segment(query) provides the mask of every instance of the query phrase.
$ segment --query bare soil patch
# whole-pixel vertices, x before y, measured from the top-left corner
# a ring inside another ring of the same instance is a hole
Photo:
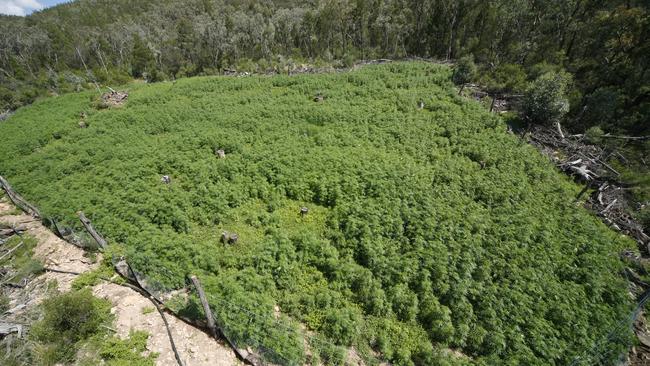
[[[147,345],[148,351],[157,353],[156,366],[173,366],[177,365],[163,321],[157,311],[150,311],[153,307],[151,301],[134,290],[111,283],[105,282],[92,288],[95,296],[107,299],[113,304],[111,311],[115,316],[115,328],[119,337],[126,338],[131,330],[143,330],[150,334]],[[37,238],[38,243],[34,250],[34,256],[43,261],[45,267],[65,271],[83,273],[98,268],[101,254],[94,261],[86,256],[83,250],[60,239],[34,218],[21,213],[17,214],[13,205],[0,195],[0,223],[15,227],[20,226],[25,228],[24,234]],[[236,358],[232,350],[198,329],[169,314],[167,318],[177,347],[185,364],[195,366],[220,366],[243,365]],[[7,322],[24,323],[32,320],[25,317],[29,310],[33,309],[47,296],[50,280],[56,280],[58,290],[62,292],[69,291],[76,275],[48,271],[28,282],[25,287],[12,290],[9,296],[11,300],[9,311],[1,317]]]

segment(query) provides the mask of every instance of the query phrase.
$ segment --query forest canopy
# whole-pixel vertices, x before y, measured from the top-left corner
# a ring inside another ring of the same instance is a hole
[[[650,134],[650,75],[648,71],[650,48],[650,19],[647,1],[637,0],[501,0],[493,1],[471,0],[189,0],[78,0],[38,12],[25,18],[0,16],[0,112],[32,102],[38,96],[94,87],[94,82],[120,84],[134,77],[155,81],[189,76],[218,74],[228,69],[262,72],[273,71],[286,72],[304,63],[344,67],[362,59],[420,57],[449,60],[472,56],[480,67],[480,83],[495,93],[523,92],[525,85],[547,71],[564,69],[572,75],[567,126],[581,132],[594,125],[608,132],[635,135]]]
[[[380,358],[398,365],[470,364],[566,365],[577,359],[612,332],[632,309],[617,253],[636,244],[614,232],[574,202],[580,188],[533,148],[508,132],[502,119],[457,93],[449,66],[418,62],[367,66],[351,72],[314,75],[186,78],[172,82],[127,84],[129,96],[125,106],[98,110],[94,90],[39,100],[0,124],[0,171],[26,199],[36,204],[46,217],[56,218],[61,226],[79,227],[75,212],[83,210],[110,243],[122,245],[129,263],[158,287],[168,291],[183,288],[190,273],[200,276],[220,324],[237,343],[264,350],[271,361],[283,364],[321,363],[338,365],[343,351],[352,347],[370,364]],[[613,358],[627,345],[627,328],[604,354]],[[197,302],[193,297],[189,303],[177,302],[175,309],[184,315],[196,314]],[[223,231],[239,234],[234,245],[221,241]],[[71,4],[56,11],[76,9]]]

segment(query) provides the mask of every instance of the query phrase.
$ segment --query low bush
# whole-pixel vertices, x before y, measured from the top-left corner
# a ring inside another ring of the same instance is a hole
[[[313,75],[191,78],[170,83],[129,85],[129,99],[122,108],[97,111],[87,116],[90,128],[78,129],[79,112],[88,110],[89,93],[72,94],[37,102],[0,124],[0,171],[23,196],[66,227],[79,225],[75,212],[82,209],[110,242],[123,244],[128,262],[156,288],[169,291],[186,287],[189,273],[200,277],[214,312],[226,332],[242,347],[252,346],[284,364],[302,364],[306,359],[305,341],[313,334],[334,347],[353,345],[371,362],[375,355],[401,365],[431,361],[447,355],[449,363],[465,363],[466,359],[444,351],[448,346],[468,356],[475,364],[568,364],[611,332],[631,309],[618,252],[635,244],[607,228],[600,220],[573,203],[580,189],[533,148],[506,131],[505,121],[456,93],[449,66],[412,62],[369,66],[351,72]],[[540,83],[560,99],[559,108],[538,115],[545,120],[562,117],[564,94],[547,72]],[[199,319],[203,313],[196,297],[174,299],[173,309]],[[559,105],[535,90],[541,110]],[[239,234],[237,243],[221,243],[222,231]],[[324,346],[321,359],[336,364],[339,357]],[[215,148],[227,152],[222,160],[215,155]],[[163,175],[171,176],[170,184],[160,182]]]
[[[106,331],[100,326],[110,324],[111,318],[109,301],[94,298],[89,288],[66,293],[44,300],[41,306],[43,318],[33,325],[30,335],[36,341],[42,344],[39,359],[44,364],[65,363],[74,360],[78,343]]]

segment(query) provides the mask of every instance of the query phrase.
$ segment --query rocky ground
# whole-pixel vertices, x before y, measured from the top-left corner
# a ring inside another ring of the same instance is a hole
[[[58,270],[70,272],[83,273],[97,268],[102,259],[100,254],[95,258],[91,258],[81,249],[58,238],[37,220],[16,210],[6,197],[0,197],[0,223],[12,227],[20,227],[24,229],[23,234],[35,237],[39,241],[34,250],[34,257],[40,259],[48,271],[29,280],[22,288],[18,287],[6,290],[10,299],[9,310],[0,316],[0,322],[24,324],[24,333],[29,329],[27,314],[37,306],[49,293],[48,286],[55,279],[58,291],[63,292],[70,291],[72,282],[77,275],[51,271]],[[177,365],[167,332],[160,314],[156,311],[150,300],[132,289],[108,282],[103,282],[93,287],[93,293],[98,297],[110,300],[113,305],[111,311],[115,316],[115,330],[118,337],[126,338],[131,330],[142,330],[150,334],[147,346],[148,352],[155,352],[159,354],[156,360],[158,366],[170,366]],[[236,359],[234,352],[227,346],[210,337],[204,332],[170,315],[166,315],[177,348],[185,365],[226,366],[243,364]]]

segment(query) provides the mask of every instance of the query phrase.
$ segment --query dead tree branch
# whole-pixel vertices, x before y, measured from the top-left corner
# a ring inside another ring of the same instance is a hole
[[[44,270],[48,272],[52,272],[57,273],[75,275],[81,275],[82,273],[70,271],[63,270],[52,268],[45,267]]]
[[[13,253],[16,250],[24,244],[24,243],[21,239],[21,242],[7,252],[3,255],[0,257],[0,261],[1,260]]]
[[[620,139],[636,141],[641,141],[645,140],[650,139],[650,135],[646,136],[622,136],[605,134],[600,137],[607,138]]]

